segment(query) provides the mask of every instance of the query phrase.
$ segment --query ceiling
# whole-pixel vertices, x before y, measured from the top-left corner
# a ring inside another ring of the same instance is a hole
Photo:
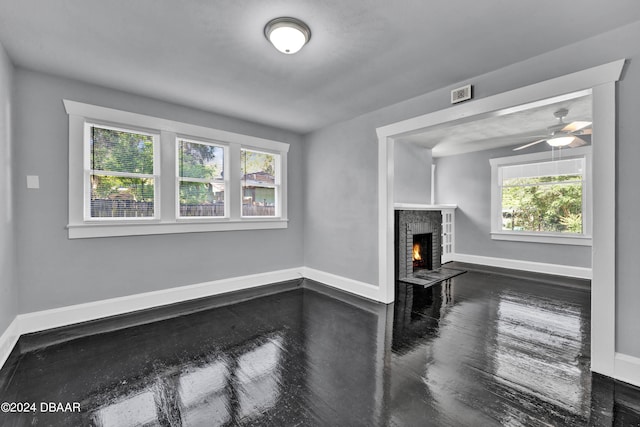
[[[528,104],[509,109],[471,117],[465,121],[460,120],[431,127],[402,137],[400,141],[416,143],[432,149],[433,158],[510,146],[514,148],[548,137],[550,133],[549,127],[559,124],[559,120],[554,116],[555,112],[561,109],[565,109],[569,112],[562,120],[568,124],[574,121],[581,121],[592,122],[592,96],[590,90],[578,93],[565,95]],[[544,144],[539,146],[533,146],[529,151],[552,148]],[[528,152],[524,149],[520,154]]]
[[[451,85],[633,22],[640,20],[640,3],[636,0],[617,0],[613,3],[600,0],[493,0],[407,1],[369,0],[244,0],[240,1],[184,0],[0,0],[0,41],[15,65],[81,80],[111,88],[303,133]],[[267,21],[279,16],[293,16],[305,21],[312,30],[311,42],[296,55],[283,55],[267,42],[262,32]]]

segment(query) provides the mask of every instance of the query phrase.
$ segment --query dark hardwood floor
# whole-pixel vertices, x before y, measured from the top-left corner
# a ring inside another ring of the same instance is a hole
[[[348,296],[313,283],[271,295],[209,309],[202,303],[190,305],[189,313],[174,318],[161,309],[156,312],[160,320],[148,324],[136,316],[135,326],[125,328],[127,317],[118,320],[120,327],[105,328],[105,323],[59,330],[22,338],[19,347],[0,373],[0,402],[36,403],[35,411],[0,413],[0,425],[107,426],[161,425],[172,426],[257,425],[282,426],[488,426],[492,425],[525,426],[640,426],[640,390],[590,373],[589,291],[579,286],[558,286],[548,279],[497,274],[491,271],[471,271],[429,288],[399,283],[397,303],[387,306]],[[47,401],[70,411],[52,411]]]

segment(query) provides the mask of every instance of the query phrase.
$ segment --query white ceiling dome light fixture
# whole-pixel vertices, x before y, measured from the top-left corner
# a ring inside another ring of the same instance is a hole
[[[311,32],[308,26],[303,22],[295,18],[287,17],[281,17],[274,19],[267,23],[264,30],[265,37],[273,44],[276,49],[285,54],[293,54],[297,52],[310,40]]]

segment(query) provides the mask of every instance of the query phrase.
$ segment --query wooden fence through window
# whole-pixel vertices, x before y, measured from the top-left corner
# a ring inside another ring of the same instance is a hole
[[[95,199],[91,201],[91,218],[118,218],[129,217],[133,218],[140,217],[153,217],[154,211],[154,206],[153,202],[142,202],[131,200]],[[180,205],[180,216],[187,217],[220,217],[224,216],[224,204],[220,203],[214,204],[188,205]],[[275,216],[275,206],[267,206],[251,205],[247,204],[242,206],[242,216]]]

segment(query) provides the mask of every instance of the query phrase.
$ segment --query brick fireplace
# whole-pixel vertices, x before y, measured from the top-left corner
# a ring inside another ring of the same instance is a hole
[[[441,211],[395,210],[395,240],[396,278],[403,278],[413,274],[414,270],[421,269],[437,269],[441,267],[442,259],[442,243],[441,239],[442,231],[442,216]],[[421,258],[416,261],[416,257]]]

